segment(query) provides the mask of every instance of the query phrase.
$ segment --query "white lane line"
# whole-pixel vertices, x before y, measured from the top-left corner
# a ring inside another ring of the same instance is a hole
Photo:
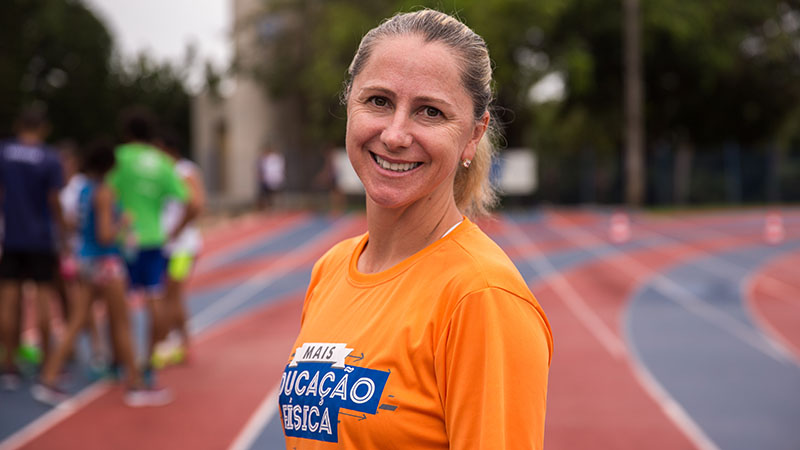
[[[327,246],[330,236],[351,224],[355,220],[351,217],[347,217],[338,220],[322,233],[291,252],[269,264],[229,292],[193,316],[188,324],[192,334],[197,334],[231,311],[249,300],[258,293],[280,279],[304,265],[308,264],[308,260],[324,249],[321,248],[323,244]]]
[[[777,342],[785,348],[794,358],[794,362],[800,366],[800,348],[793,342],[784,336],[783,332],[774,327],[769,319],[756,307],[755,296],[756,283],[762,281],[771,281],[767,279],[750,275],[742,281],[740,289],[744,292],[745,299],[744,306],[757,325],[768,334],[771,339]],[[785,290],[780,292],[780,286],[762,283],[760,286],[768,296],[777,301],[789,304],[794,302],[788,297],[796,297],[798,289],[788,285],[793,292],[789,294],[785,294]],[[768,289],[763,289],[768,286]]]
[[[305,214],[298,214],[298,215],[287,218],[284,224],[282,221],[270,223],[265,222],[262,226],[267,227],[271,226],[277,228],[262,235],[257,235],[242,241],[231,244],[215,250],[206,255],[201,254],[197,264],[195,275],[201,275],[216,270],[231,262],[236,257],[236,253],[263,241],[273,240],[282,233],[302,225],[302,223],[308,221],[310,217]]]
[[[732,272],[752,271],[752,269],[743,265],[729,261],[719,255],[685,242],[681,241],[677,238],[655,230],[651,225],[644,229],[648,233],[667,240],[672,244],[678,245],[690,249],[694,252],[705,255],[706,259],[698,261],[695,265],[700,265],[706,270],[719,276],[725,278],[730,278]],[[795,286],[782,280],[769,275],[764,274],[759,277],[774,287],[779,289],[792,290],[799,290],[800,286]],[[739,239],[735,235],[711,229],[704,229],[704,234],[714,236],[718,239]]]
[[[636,379],[644,389],[654,400],[665,414],[699,450],[720,450],[718,446],[708,437],[702,429],[691,417],[688,413],[668,392],[657,380],[642,361],[640,356],[634,348],[630,353],[630,366]]]
[[[14,433],[0,443],[0,450],[10,450],[19,448],[41,435],[52,427],[76,413],[83,407],[107,392],[111,389],[111,384],[104,380],[100,380],[93,383],[82,389],[74,396],[50,410]]]
[[[792,363],[793,357],[789,352],[778,343],[755,330],[743,324],[729,315],[712,306],[689,290],[659,272],[654,272],[651,277],[649,284],[666,298],[678,304],[688,311],[704,319],[718,328],[727,332],[749,346],[777,361],[784,364]],[[600,258],[604,258],[621,271],[637,279],[642,274],[647,274],[651,272],[648,267],[631,256],[590,233],[575,228],[576,233],[584,235],[583,242],[590,238],[596,243],[587,247],[587,251],[591,252]],[[557,234],[561,230],[554,229]],[[571,238],[564,235],[567,239]]]
[[[795,355],[782,339],[776,339],[774,334],[765,334],[742,325],[740,322],[721,312],[670,279],[659,274],[653,283],[661,285],[662,293],[666,295],[666,291],[670,291],[678,296],[672,299],[677,301],[690,310],[734,334],[749,345],[753,346],[780,362],[800,364]],[[666,240],[676,246],[704,256],[704,258],[692,260],[692,264],[723,279],[730,279],[732,275],[753,272],[752,268],[731,262],[718,255],[648,227],[645,232]],[[797,292],[798,288],[781,280],[768,275],[759,276],[767,283],[763,286],[780,290]],[[750,275],[739,279],[740,283],[739,291],[746,298],[749,291],[748,287]],[[714,230],[705,229],[706,234],[714,236],[718,239],[735,239],[729,234]],[[753,312],[750,308],[746,307],[746,311]],[[663,253],[662,249],[655,249]]]
[[[621,341],[595,313],[587,304],[580,294],[572,287],[566,279],[545,256],[533,239],[527,236],[521,228],[512,219],[508,219],[503,222],[507,229],[507,233],[511,246],[519,248],[523,246],[533,249],[541,257],[525,257],[523,261],[539,274],[543,281],[550,285],[554,291],[575,316],[609,353],[614,359],[623,359],[626,354],[625,346]]]
[[[540,253],[541,257],[526,261],[530,266],[538,271],[537,267],[541,267],[551,274],[553,280],[560,279],[564,286],[558,289],[572,298],[568,301],[564,298],[565,302],[577,317],[606,349],[617,359],[627,361],[632,369],[633,374],[644,390],[659,406],[669,420],[700,450],[720,450],[683,408],[658,382],[635,355],[631,354],[620,340],[593,311],[564,277],[557,272],[544,253]],[[523,233],[519,226],[511,220],[504,221],[512,230],[514,239],[529,245],[534,245],[533,240]],[[587,241],[597,245],[597,240],[592,237]],[[603,342],[610,336],[614,341]],[[562,296],[562,292],[556,291],[557,296]],[[614,350],[609,349],[609,345],[614,345]],[[582,242],[587,238],[583,236]]]
[[[279,383],[267,395],[256,410],[251,416],[232,444],[228,448],[228,450],[249,450],[259,435],[262,430],[272,419],[276,415],[278,406]]]

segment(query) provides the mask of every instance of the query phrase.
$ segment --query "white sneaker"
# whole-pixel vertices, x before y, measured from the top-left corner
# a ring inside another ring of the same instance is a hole
[[[69,395],[57,388],[48,386],[41,383],[36,383],[31,388],[31,393],[35,400],[48,405],[56,406],[68,399]]]
[[[132,407],[163,406],[173,402],[174,397],[170,390],[166,388],[141,388],[137,389],[129,389],[124,396],[124,401],[127,406]]]

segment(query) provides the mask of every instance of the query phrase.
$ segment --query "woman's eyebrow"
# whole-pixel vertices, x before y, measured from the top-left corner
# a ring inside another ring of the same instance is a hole
[[[433,103],[442,105],[450,107],[452,104],[446,100],[442,98],[438,97],[427,96],[423,95],[424,96],[416,96],[412,99],[418,103]],[[387,88],[382,87],[378,86],[364,86],[361,90],[362,93],[381,93],[389,97],[393,97],[396,96],[395,92]]]

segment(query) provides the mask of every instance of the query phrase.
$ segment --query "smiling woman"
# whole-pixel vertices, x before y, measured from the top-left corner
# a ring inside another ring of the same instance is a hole
[[[339,243],[316,263],[304,305],[301,330],[282,379],[280,401],[287,448],[373,448],[458,449],[479,448],[542,448],[548,371],[552,350],[552,337],[546,317],[512,262],[470,219],[486,213],[495,200],[488,176],[491,161],[491,65],[484,40],[456,19],[436,11],[424,10],[395,16],[365,35],[350,67],[344,97],[347,108],[347,154],[366,191],[368,233]]]

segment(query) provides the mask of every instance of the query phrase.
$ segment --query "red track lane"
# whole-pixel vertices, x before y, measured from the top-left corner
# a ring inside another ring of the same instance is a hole
[[[800,281],[797,276],[800,265],[800,252],[793,252],[775,260],[761,269],[750,281],[747,294],[748,306],[764,330],[786,346],[800,360]]]
[[[175,391],[177,401],[165,407],[132,409],[122,405],[122,388],[114,388],[25,446],[24,449],[139,449],[143,448],[164,449],[221,449],[229,446],[265,397],[277,386],[299,326],[303,298],[295,297],[250,313],[225,325],[196,342],[194,358],[190,367],[169,369],[161,373],[159,382]]]
[[[193,293],[217,287],[229,283],[250,278],[271,264],[280,259],[285,257],[285,255],[269,255],[265,257],[227,264],[208,272],[195,274],[192,277],[188,287],[190,293]]]
[[[541,225],[536,225],[532,226],[523,224],[519,226],[529,238],[533,241],[532,243],[509,247],[504,249],[510,258],[514,259],[524,257],[533,253],[543,252],[548,253],[575,250],[577,245],[571,240],[558,234],[551,229]],[[588,241],[586,245],[592,245]]]
[[[545,210],[544,217],[544,223],[551,228],[574,227],[590,227],[607,222],[607,218],[592,211],[583,210],[563,211],[559,211]]]
[[[202,257],[208,258],[224,251],[228,252],[242,247],[255,240],[264,239],[282,232],[291,227],[309,218],[309,214],[300,212],[275,215],[253,215],[216,225],[204,231],[204,243]]]
[[[329,249],[335,244],[345,239],[356,236],[366,231],[366,220],[363,215],[351,218],[344,218],[335,231],[328,230],[324,239],[302,253],[292,252],[268,256],[238,263],[231,263],[208,272],[193,275],[189,288],[190,293],[249,279],[271,264],[281,259],[290,260],[291,264],[300,265],[311,265]]]
[[[548,406],[545,430],[545,449],[552,450],[601,449],[632,450],[667,450],[692,449],[692,445],[676,427],[663,414],[656,403],[643,389],[633,375],[628,360],[614,359],[558,299],[557,294],[547,287],[539,285],[533,287],[534,293],[542,303],[553,329],[555,346],[548,387]],[[628,293],[607,291],[594,293],[593,298],[622,296]]]

